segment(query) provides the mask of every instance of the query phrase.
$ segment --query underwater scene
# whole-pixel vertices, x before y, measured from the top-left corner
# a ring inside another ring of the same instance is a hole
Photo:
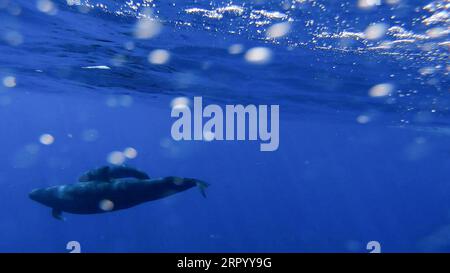
[[[29,0],[0,0],[0,252],[124,252],[167,253],[220,252],[224,253],[395,252],[450,252],[450,39],[450,0]]]

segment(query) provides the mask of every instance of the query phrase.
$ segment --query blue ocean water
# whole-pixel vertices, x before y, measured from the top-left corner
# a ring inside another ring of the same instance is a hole
[[[382,252],[450,251],[450,108],[448,49],[450,1],[388,0],[333,1],[317,0],[253,1],[147,0],[0,0],[0,186],[0,252],[65,252],[68,241],[79,241],[82,252],[368,252],[366,246],[369,241],[379,241]],[[206,200],[195,189],[126,210],[96,215],[66,215],[66,222],[52,218],[50,209],[30,200],[27,195],[32,189],[76,182],[79,175],[90,169],[112,163],[129,165],[147,171],[151,177],[173,176],[194,177],[211,183]],[[171,136],[171,105],[178,98],[192,101],[195,96],[202,96],[205,104],[231,104],[280,105],[280,145],[276,152],[260,152],[258,141],[174,141]]]

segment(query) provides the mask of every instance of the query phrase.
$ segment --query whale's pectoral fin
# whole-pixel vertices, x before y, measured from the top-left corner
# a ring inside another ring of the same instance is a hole
[[[206,188],[210,185],[205,182],[201,181],[197,181],[196,183],[203,197],[205,198],[207,197],[206,194]]]
[[[52,215],[55,219],[63,221],[65,221],[65,219],[62,215],[62,211],[57,209],[54,209],[53,207],[52,211]]]

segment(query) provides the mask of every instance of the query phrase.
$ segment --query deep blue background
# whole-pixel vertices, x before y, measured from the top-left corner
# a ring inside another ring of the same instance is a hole
[[[249,18],[229,15],[220,20],[186,14],[183,8],[200,7],[210,9],[226,6],[229,2],[177,1],[175,7],[164,1],[155,1],[160,19],[164,20],[162,33],[152,40],[134,40],[135,14],[120,16],[112,14],[125,4],[121,1],[112,1],[106,12],[96,8],[85,15],[62,1],[53,2],[58,8],[56,15],[48,15],[36,9],[35,1],[11,1],[0,6],[0,31],[3,36],[12,31],[20,33],[24,42],[13,46],[4,38],[0,45],[0,78],[13,75],[18,83],[14,88],[0,87],[0,252],[64,252],[67,241],[80,241],[83,252],[201,252],[205,251],[306,252],[367,252],[366,243],[375,239],[381,243],[382,251],[450,251],[450,190],[449,177],[450,155],[448,117],[449,84],[446,69],[447,49],[437,45],[449,37],[409,44],[383,52],[370,50],[371,45],[347,40],[348,50],[343,51],[340,42],[332,39],[315,41],[314,34],[326,26],[331,34],[346,30],[360,32],[369,24],[384,19],[390,25],[400,24],[416,34],[423,34],[428,28],[415,19],[425,14],[423,1],[403,1],[401,6],[382,6],[370,11],[358,10],[354,1],[312,1],[287,12],[294,20],[292,33],[277,43],[265,41]],[[34,188],[75,182],[79,175],[89,169],[106,164],[109,152],[133,146],[138,152],[138,158],[125,162],[147,171],[151,177],[175,175],[202,179],[211,184],[205,200],[196,189],[120,212],[92,216],[66,215],[66,223],[53,219],[49,209],[28,199],[28,192]],[[280,104],[280,146],[277,152],[261,153],[258,142],[175,142],[170,137],[170,102],[174,97],[202,95],[205,103]],[[229,55],[227,47],[237,42],[247,49],[257,45],[271,48],[274,57],[268,65],[258,66],[246,63],[242,55]],[[372,86],[386,82],[394,84],[397,91],[388,98],[373,99],[366,94]],[[147,54],[156,47],[171,51],[170,63],[160,66],[147,63]],[[246,10],[283,10],[279,1],[258,1],[245,4]],[[83,141],[83,131],[95,128],[99,137],[93,142]],[[56,141],[50,146],[41,145],[38,138],[45,133],[53,135]],[[123,99],[132,97],[132,105],[111,107],[107,101]],[[418,71],[424,67],[438,67],[432,75],[421,75]],[[360,124],[355,120],[361,115],[370,116],[369,124]],[[109,70],[82,69],[93,65],[109,65]],[[127,41],[135,41],[135,49],[129,52],[123,45]],[[434,44],[434,49],[427,52],[419,48],[426,43]],[[306,20],[316,20],[311,30],[303,26]],[[113,60],[119,57],[125,60],[119,67]],[[21,9],[20,15],[13,15],[17,4]],[[241,28],[241,34],[229,32]]]

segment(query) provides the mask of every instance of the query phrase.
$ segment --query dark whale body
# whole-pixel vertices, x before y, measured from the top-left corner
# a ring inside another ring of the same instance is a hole
[[[209,185],[199,180],[190,178],[169,177],[154,179],[141,179],[130,177],[105,181],[96,181],[80,182],[73,184],[36,189],[30,192],[29,197],[33,200],[53,209],[53,216],[58,219],[62,219],[61,212],[67,212],[77,214],[91,214],[102,213],[125,209],[138,205],[142,203],[159,199],[184,191],[197,186],[205,197],[204,189]],[[101,204],[106,202],[106,208]]]

